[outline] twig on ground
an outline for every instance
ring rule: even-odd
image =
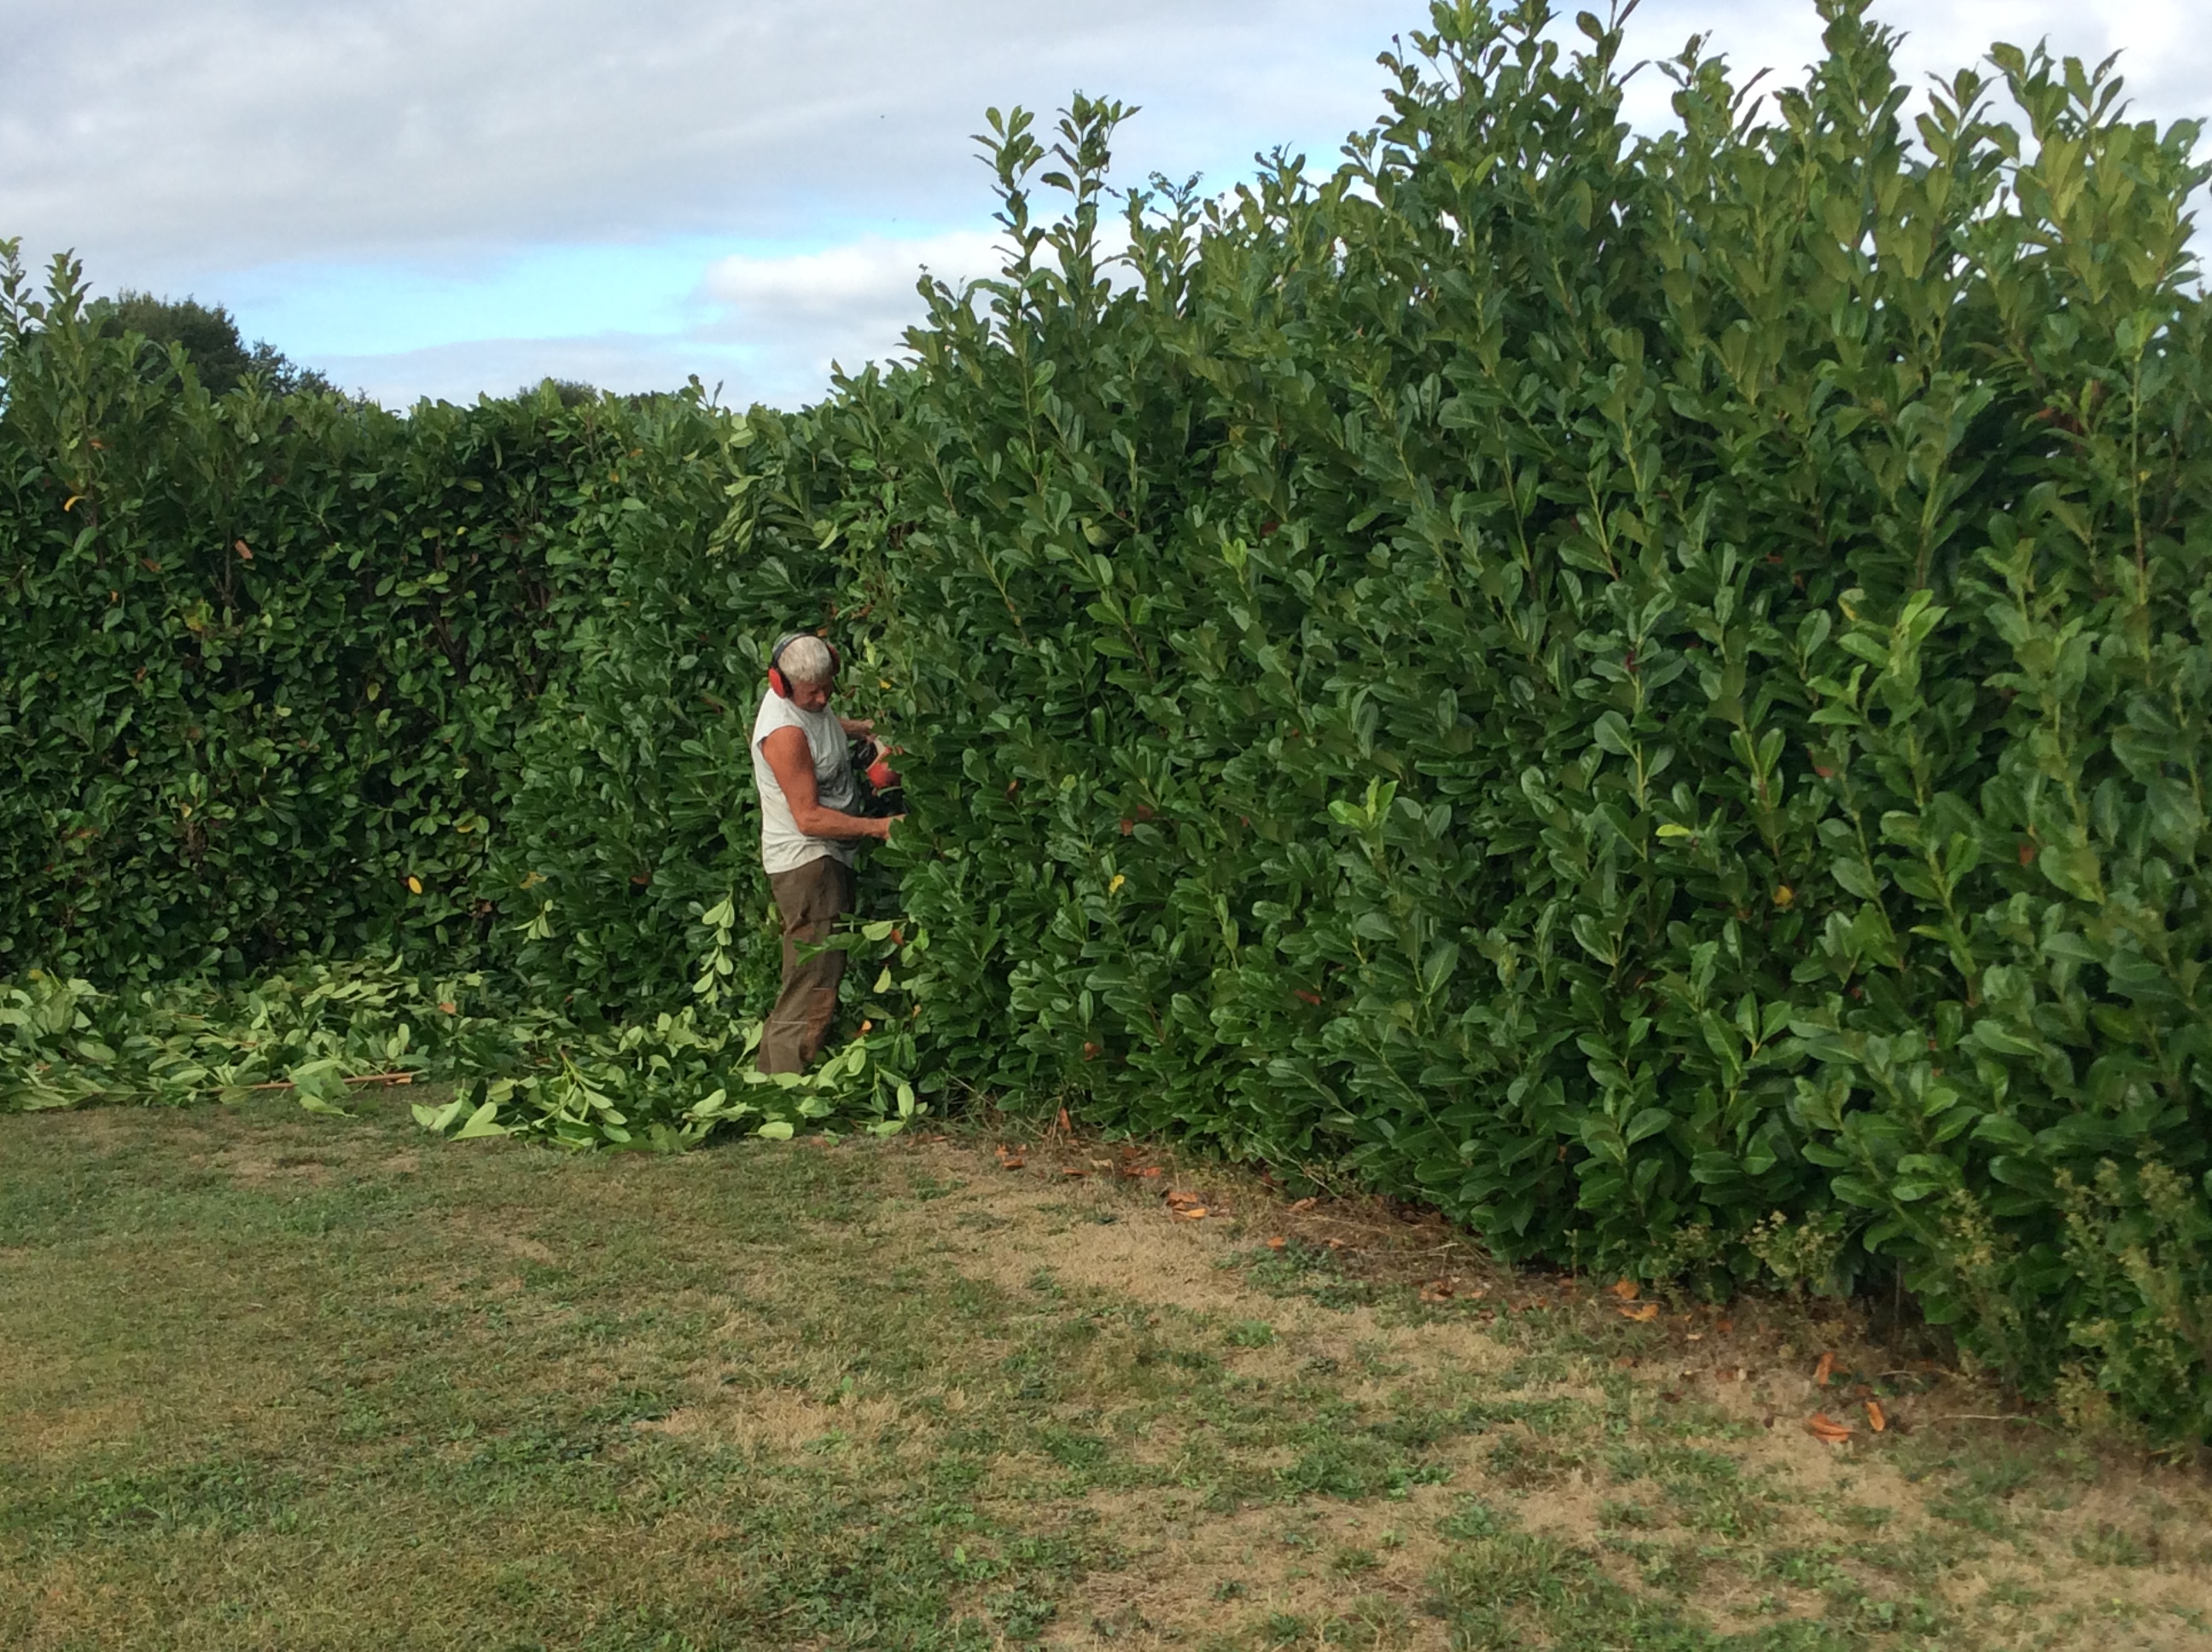
[[[350,1084],[373,1084],[398,1085],[413,1084],[416,1075],[412,1071],[343,1076],[343,1082]],[[291,1080],[269,1082],[246,1086],[246,1090],[254,1092],[289,1090],[296,1087]]]

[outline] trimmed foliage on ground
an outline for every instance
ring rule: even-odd
[[[406,595],[386,659],[301,641],[361,741],[369,670],[436,683],[387,762],[463,793],[362,817],[362,850],[301,865],[251,902],[259,957],[349,939],[314,894],[332,860],[368,867],[355,931],[402,933],[631,1017],[681,1001],[704,915],[729,892],[733,987],[765,977],[739,748],[760,644],[783,624],[836,619],[858,683],[905,738],[912,819],[885,857],[914,931],[896,1073],[917,1084],[1054,1090],[1096,1115],[1291,1164],[1341,1164],[1468,1221],[1498,1251],[1659,1275],[1902,1288],[2014,1381],[2188,1438],[2212,1430],[2205,1066],[2208,450],[2206,315],[2187,251],[2197,130],[2130,122],[2112,73],[2009,48],[1938,86],[1910,125],[1887,34],[1851,0],[1826,0],[1828,54],[1802,86],[1759,103],[1695,43],[1671,64],[1677,125],[1640,140],[1621,122],[1618,29],[1586,15],[1569,51],[1540,5],[1443,4],[1389,70],[1389,113],[1324,174],[1286,156],[1226,198],[1162,184],[1126,196],[1127,253],[1102,242],[1115,105],[1078,99],[1048,149],[1019,110],[990,120],[1011,264],[967,292],[935,286],[911,366],[852,380],[805,416],[731,418],[692,399],[561,411],[550,399],[391,422],[395,452],[455,432],[534,421],[529,486],[498,495],[531,569],[471,653],[426,582],[477,495],[389,489],[406,466],[329,462],[325,494],[380,527],[324,626]],[[114,731],[139,660],[96,612],[121,568],[167,661],[160,872],[101,862],[0,920],[23,962],[161,967],[239,945],[228,896],[213,928],[192,910],[191,787],[223,770],[204,739],[209,616],[232,613],[236,513],[313,471],[304,459],[250,477],[149,457],[95,525],[74,480],[109,416],[48,360],[69,328],[17,305],[9,343],[8,579],[52,592],[50,631],[9,636],[10,724],[51,777],[11,799],[7,852],[48,889],[66,854],[112,855],[99,799],[139,806]],[[326,401],[259,415],[305,455],[386,425]],[[109,526],[193,487],[174,531],[199,572],[167,586],[168,543]],[[413,852],[459,856],[444,921],[412,917]],[[161,392],[166,418],[228,431],[263,404]],[[94,896],[160,942],[95,957]],[[223,714],[276,720],[258,694]]]

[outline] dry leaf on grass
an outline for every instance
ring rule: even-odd
[[[1202,1206],[1183,1206],[1172,1208],[1171,1214],[1178,1219],[1197,1220],[1206,1218],[1209,1213],[1208,1207]]]
[[[1660,1310],[1657,1303],[1647,1303],[1635,1307],[1622,1307],[1618,1310],[1622,1317],[1638,1322],[1649,1322],[1657,1318]]]
[[[1819,1360],[1813,1377],[1817,1386],[1827,1386],[1835,1368],[1836,1359],[1832,1351],[1824,1351]]]
[[[1864,1402],[1869,1424],[1872,1430],[1877,1433],[1885,1431],[1887,1426],[1887,1421],[1882,1407],[1877,1400],[1869,1398]]]
[[[996,1149],[996,1156],[1002,1167],[1008,1169],[1018,1169],[1025,1166],[1026,1161],[1023,1154],[1001,1145]]]
[[[1816,1412],[1806,1420],[1805,1427],[1808,1432],[1830,1444],[1843,1444],[1851,1438],[1853,1431],[1850,1426],[1838,1422],[1823,1413]]]
[[[1623,1278],[1607,1288],[1611,1294],[1625,1303],[1636,1301],[1640,1293],[1640,1286],[1636,1281]]]
[[[1269,1236],[1266,1242],[1268,1248],[1278,1251],[1283,1250],[1286,1246],[1286,1240],[1281,1236]]]
[[[1293,1212],[1305,1212],[1313,1208],[1320,1202],[1316,1197],[1306,1197],[1294,1201],[1287,1207]]]
[[[1451,1300],[1455,1293],[1449,1280],[1437,1279],[1423,1284],[1419,1289],[1419,1299],[1425,1303],[1437,1303]]]

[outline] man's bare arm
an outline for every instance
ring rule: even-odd
[[[824,807],[819,803],[811,754],[803,731],[794,727],[775,729],[763,739],[762,749],[782,791],[797,829],[807,836],[844,840],[872,839],[888,841],[891,820],[856,816]]]

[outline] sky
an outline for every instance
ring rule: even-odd
[[[1116,140],[1115,179],[1139,185],[1153,171],[1228,188],[1279,144],[1325,163],[1382,108],[1376,54],[1428,21],[1422,0],[0,0],[11,49],[0,58],[0,236],[20,236],[28,259],[73,250],[97,291],[131,288],[228,306],[246,332],[388,404],[504,393],[550,375],[624,391],[676,387],[694,374],[730,403],[799,406],[823,393],[831,366],[891,357],[919,311],[918,270],[957,281],[995,268],[989,175],[975,157],[987,107],[1023,105],[1047,121],[1075,90],[1140,106]],[[2166,120],[2212,112],[2212,0],[1876,0],[1875,15],[1908,33],[1903,61],[1917,75],[1972,64],[1998,38],[2096,60],[2118,49],[2137,113]],[[1629,23],[1631,57],[1668,58],[1700,32],[1738,68],[1795,77],[1820,49],[1812,0],[1645,0]],[[1632,84],[1631,118],[1648,130],[1666,121],[1665,84],[1650,70]]]

